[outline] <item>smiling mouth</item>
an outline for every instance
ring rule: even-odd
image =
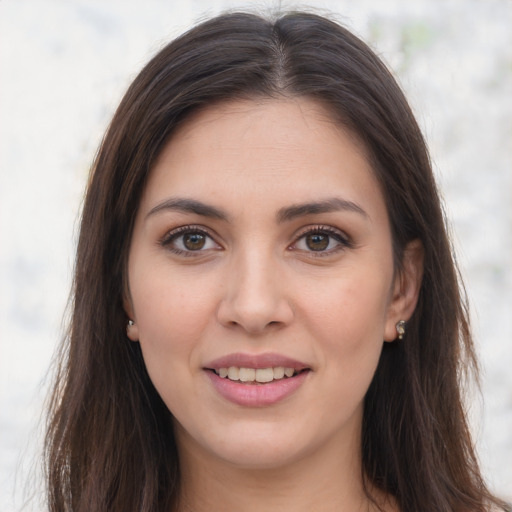
[[[223,379],[250,384],[264,384],[294,377],[304,372],[308,372],[309,368],[297,369],[290,367],[284,367],[254,368],[238,367],[232,366],[227,368],[209,369]]]

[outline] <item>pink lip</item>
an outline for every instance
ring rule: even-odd
[[[296,391],[304,382],[310,372],[310,367],[306,364],[297,360],[276,353],[254,354],[235,353],[215,359],[204,366],[205,373],[216,390],[222,397],[235,404],[248,407],[262,407],[274,404],[284,399]],[[243,383],[226,378],[222,378],[213,371],[222,368],[228,368],[232,366],[250,368],[269,368],[278,367],[293,368],[300,373],[292,377],[285,378],[262,384],[258,383]]]
[[[282,367],[293,368],[298,371],[303,369],[310,368],[307,364],[280,354],[272,353],[257,354],[235,353],[214,360],[204,365],[204,368],[218,370],[219,368],[240,367],[253,368],[257,369],[275,367]]]
[[[220,395],[229,401],[238,405],[248,407],[262,407],[274,404],[286,398],[298,389],[303,383],[310,372],[306,371],[300,373],[295,376],[278,380],[263,384],[251,383],[244,383],[236,381],[232,381],[227,378],[222,378],[214,372],[210,370],[206,370],[205,372],[216,390]]]

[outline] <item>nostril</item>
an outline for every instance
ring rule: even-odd
[[[226,327],[235,328],[240,328],[252,334],[261,333],[268,329],[273,330],[283,327],[291,322],[293,318],[293,312],[287,300],[278,293],[270,293],[270,291],[264,295],[256,289],[249,287],[251,290],[247,291],[248,286],[244,286],[241,290],[237,288],[237,293],[228,294],[220,300],[216,314],[220,323]]]

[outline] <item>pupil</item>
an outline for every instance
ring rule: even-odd
[[[189,250],[198,250],[204,247],[205,243],[205,236],[199,233],[190,233],[185,235],[184,236],[184,246]]]
[[[307,236],[306,241],[308,248],[314,251],[321,251],[327,248],[329,243],[329,239],[328,235],[320,234],[311,234]]]

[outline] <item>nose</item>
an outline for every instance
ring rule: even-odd
[[[287,285],[286,279],[277,262],[270,256],[266,256],[256,252],[247,250],[247,254],[234,258],[228,272],[228,276],[224,284],[223,294],[217,313],[219,322],[226,327],[242,329],[249,334],[254,335],[262,334],[271,330],[281,328],[287,325],[292,321],[294,314],[289,298],[286,291]]]

